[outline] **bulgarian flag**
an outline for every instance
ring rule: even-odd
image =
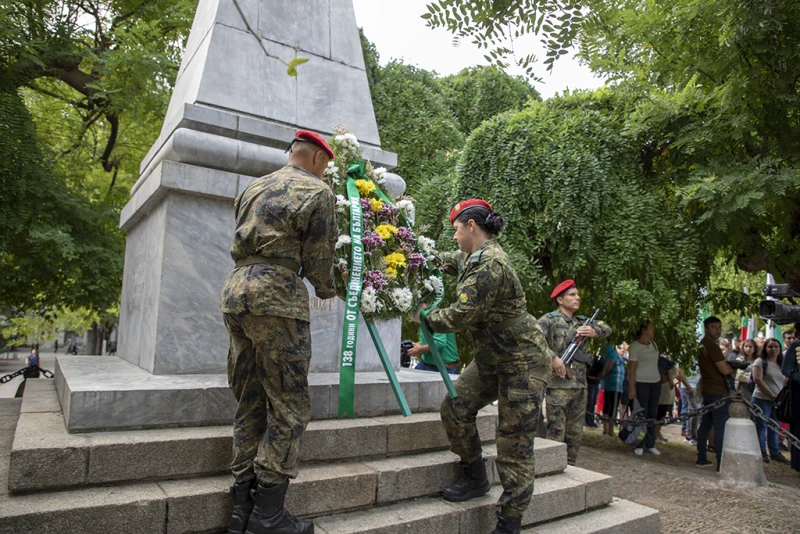
[[[743,341],[749,339],[751,339],[748,335],[750,328],[750,319],[746,317],[742,317],[741,325],[740,340]]]

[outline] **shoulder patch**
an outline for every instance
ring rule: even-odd
[[[468,300],[468,296],[466,293],[462,292],[459,296],[459,301],[462,303],[466,303]]]
[[[546,317],[550,317],[551,318],[556,317],[560,315],[558,311],[553,311],[547,314],[546,313]]]
[[[470,255],[469,259],[469,263],[478,263],[481,259],[484,250],[480,250]]]

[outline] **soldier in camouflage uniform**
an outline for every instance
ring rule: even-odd
[[[424,320],[432,332],[449,332],[468,329],[474,342],[474,358],[455,383],[457,398],[445,397],[441,407],[441,417],[453,451],[460,456],[464,475],[459,481],[443,489],[443,496],[450,501],[464,501],[488,492],[491,486],[487,476],[476,421],[477,411],[498,399],[497,457],[496,463],[504,491],[500,498],[496,533],[519,533],[521,526],[521,518],[532,497],[534,481],[534,436],[541,402],[552,361],[542,333],[535,319],[527,313],[525,294],[508,257],[493,237],[502,228],[503,220],[486,201],[474,199],[457,204],[449,217],[456,230],[455,238],[462,253],[442,253],[436,260],[445,273],[458,276],[457,299],[449,308],[432,310]],[[561,372],[565,372],[564,365],[559,363]]]
[[[546,438],[567,444],[568,464],[575,465],[580,445],[585,418],[587,399],[586,374],[590,360],[589,355],[581,352],[576,355],[572,362],[568,376],[555,378],[547,384],[546,405],[547,419]],[[598,321],[593,327],[581,325],[587,318],[576,314],[580,304],[580,296],[573,280],[567,280],[555,288],[550,296],[559,309],[542,316],[538,321],[554,358],[560,357],[575,337],[576,333],[587,338],[605,338],[611,335],[611,328],[602,321]]]
[[[296,478],[300,440],[310,419],[310,402],[307,380],[311,352],[309,298],[302,276],[315,287],[317,296],[324,299],[334,297],[333,256],[338,233],[335,211],[335,195],[321,179],[333,152],[318,134],[300,130],[293,141],[288,166],[255,181],[235,201],[236,229],[231,250],[236,267],[227,277],[222,292],[221,307],[230,337],[228,361],[228,382],[238,404],[234,422],[232,470],[236,481],[230,491],[235,505],[229,533],[313,533],[313,524],[295,518],[282,507],[289,478]]]

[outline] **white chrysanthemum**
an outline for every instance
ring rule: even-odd
[[[345,151],[356,152],[359,148],[359,143],[355,135],[351,133],[347,133],[343,134],[335,135],[335,139]]]
[[[396,206],[399,210],[403,211],[405,215],[409,222],[409,224],[413,226],[415,223],[415,207],[413,201],[406,199],[404,199],[397,202]]]
[[[420,249],[423,254],[426,258],[426,260],[430,261],[434,259],[433,255],[435,248],[435,241],[425,236],[419,235],[417,238],[417,242]]]
[[[413,294],[409,288],[396,288],[391,291],[390,297],[396,308],[401,312],[405,312],[409,310],[413,301]]]
[[[361,297],[361,311],[365,313],[376,313],[381,311],[384,306],[383,302],[379,299],[377,291],[372,286],[367,286],[362,290]]]
[[[343,258],[340,258],[337,263],[337,267],[341,270],[343,271],[347,271],[349,267],[348,264],[347,260]]]
[[[324,172],[324,176],[330,179],[335,185],[339,185],[339,167],[335,165],[335,161],[329,161],[328,165]]]
[[[351,244],[352,240],[350,236],[344,235],[339,235],[335,248],[338,249],[345,245],[347,245]]]
[[[384,167],[381,167],[374,169],[375,181],[376,181],[380,184],[384,184],[385,182],[385,175],[387,171],[388,170]]]
[[[349,200],[342,195],[336,195],[336,210],[340,213],[346,213],[347,209],[350,204]]]
[[[438,277],[432,275],[424,280],[423,284],[426,289],[431,292],[436,293],[440,290],[441,283]]]

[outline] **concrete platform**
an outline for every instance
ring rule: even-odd
[[[73,357],[56,359],[55,381],[59,400],[69,432],[80,432],[228,424],[232,419],[236,405],[227,383],[227,376],[220,374],[196,375],[154,375],[117,357]],[[401,414],[386,374],[382,372],[356,372],[355,400],[356,418]],[[437,411],[446,392],[443,381],[437,372],[399,370],[397,377],[412,413]],[[313,420],[337,418],[339,373],[310,373],[309,380]]]

